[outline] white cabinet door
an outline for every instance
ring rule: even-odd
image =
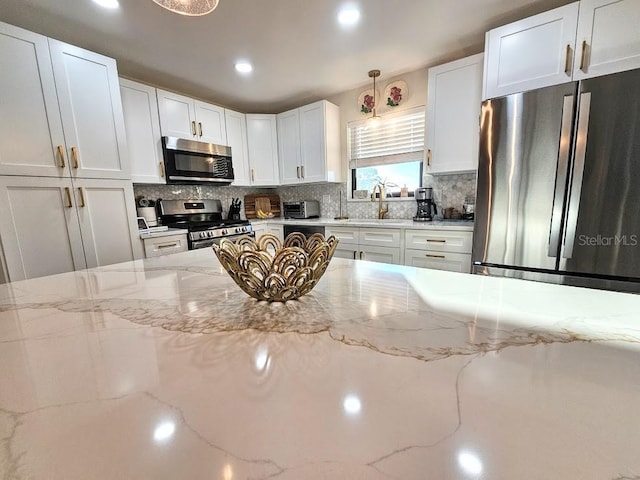
[[[157,89],[157,94],[158,106],[162,136],[176,137],[195,140],[197,137],[197,127],[196,122],[194,100],[188,97],[163,90]]]
[[[284,240],[284,229],[283,225],[277,225],[267,224],[267,229],[268,233],[269,233],[276,236],[277,237],[282,241]]]
[[[326,227],[326,236],[334,235],[339,241],[339,246],[342,246],[344,244],[352,244],[357,245],[359,241],[359,228],[347,227]]]
[[[138,259],[142,257],[139,235],[136,221],[135,204],[131,182],[125,181],[99,180],[74,180],[74,194],[88,268],[101,266]]]
[[[361,245],[360,250],[359,259],[364,260],[382,263],[396,264],[400,264],[400,248],[373,246],[365,246]]]
[[[280,183],[284,185],[289,184],[298,184],[301,180],[301,169],[302,161],[301,156],[300,133],[300,109],[294,109],[277,115],[278,156],[280,176]]]
[[[640,0],[581,0],[580,5],[580,13],[578,21],[573,79],[578,80],[636,68],[640,68]]]
[[[207,143],[222,145],[227,145],[227,139],[224,108],[196,100],[194,102],[195,112],[195,116],[197,124],[197,135],[196,140]]]
[[[129,158],[131,165],[131,178],[134,183],[167,183],[164,174],[164,168],[156,93],[156,88],[121,78],[120,86]]]
[[[426,171],[430,174],[476,171],[478,161],[479,127],[479,118],[482,99],[483,54],[479,54],[432,68],[428,72],[428,91],[426,129]]]
[[[48,44],[46,37],[0,22],[0,63],[2,72],[0,76],[0,174],[51,176],[69,176],[65,153],[65,144]]]
[[[576,2],[492,30],[487,33],[485,51],[485,87],[484,98],[492,98],[571,81],[577,20],[580,2]]]
[[[381,228],[359,228],[359,244],[364,245],[396,247],[400,246],[401,236],[401,229]]]
[[[417,267],[451,271],[463,273],[470,273],[471,269],[471,254],[450,253],[405,249],[405,265]]]
[[[265,186],[279,185],[278,153],[277,139],[276,116],[271,114],[246,114],[247,126],[247,135],[251,182],[252,185]]]
[[[250,186],[250,176],[247,141],[246,118],[245,114],[229,110],[225,110],[225,119],[227,139],[226,144],[232,148],[232,159],[234,171],[234,180],[232,185],[237,186]]]
[[[21,280],[71,271],[85,268],[85,260],[70,179],[47,178],[11,176],[1,176],[0,181],[0,234],[9,281]]]
[[[356,260],[360,252],[360,249],[358,245],[350,244],[344,244],[340,242],[334,253],[334,258],[341,258],[345,259]]]
[[[301,170],[301,181],[305,183],[327,181],[327,138],[325,109],[326,101],[320,101],[300,108],[300,138],[302,165]]]
[[[76,177],[126,179],[130,179],[130,168],[127,153],[126,138],[117,69],[115,60],[83,49],[54,40],[49,39],[49,43],[58,97],[72,175]]]

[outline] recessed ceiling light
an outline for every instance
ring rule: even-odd
[[[118,0],[93,0],[94,2],[95,3],[104,8],[113,9],[119,8],[119,4]]]
[[[337,19],[339,23],[343,26],[347,27],[352,26],[358,23],[360,18],[360,11],[356,6],[352,5],[345,5],[339,10]]]
[[[251,63],[244,61],[240,61],[235,64],[235,68],[237,72],[245,74],[252,72],[253,68],[251,64]]]

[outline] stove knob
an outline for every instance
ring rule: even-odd
[[[224,235],[227,235],[228,234],[228,230],[227,229],[223,229],[221,233]]]
[[[214,232],[212,231],[208,231],[207,234],[208,237],[211,238],[214,236]]]

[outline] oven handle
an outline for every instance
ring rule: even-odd
[[[207,248],[213,245],[214,243],[217,244],[224,238],[232,240],[242,237],[246,237],[248,236],[255,240],[255,231],[240,234],[201,240],[191,242],[189,245],[189,249]]]

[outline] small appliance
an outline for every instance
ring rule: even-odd
[[[420,187],[415,190],[415,197],[417,204],[417,212],[413,219],[414,221],[421,222],[432,221],[437,212],[437,208],[433,198],[433,189],[430,187]]]
[[[168,184],[188,184],[229,185],[234,179],[231,151],[231,147],[165,136],[162,141],[166,178]]]
[[[287,218],[301,219],[310,218],[316,218],[320,216],[320,209],[319,202],[315,200],[306,200],[308,201],[288,202],[283,202],[284,217]]]
[[[156,207],[156,203],[154,200],[150,200],[143,197],[137,197],[136,202],[137,216],[144,218],[148,227],[154,227],[158,225]]]
[[[475,197],[470,195],[465,197],[465,201],[463,205],[463,209],[462,218],[464,220],[474,220],[475,208]]]
[[[209,247],[214,244],[218,244],[224,238],[232,240],[245,236],[255,237],[251,224],[246,220],[222,220],[222,205],[220,200],[184,199],[186,200],[158,200],[161,224],[169,227],[187,229],[188,246],[189,250]]]
[[[232,200],[228,213],[228,220],[240,220],[241,218],[240,212],[242,201],[238,198],[232,198]]]

